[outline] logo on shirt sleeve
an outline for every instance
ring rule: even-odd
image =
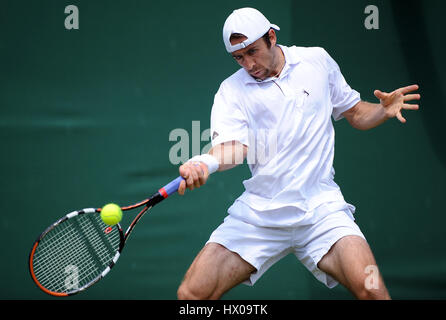
[[[215,131],[214,131],[212,136],[212,140],[213,140],[217,137],[218,137],[219,134]]]

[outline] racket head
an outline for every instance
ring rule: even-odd
[[[37,238],[32,247],[29,258],[29,269],[32,279],[40,289],[48,294],[60,297],[72,295],[82,291],[89,287],[104,277],[114,265],[118,259],[125,243],[124,235],[120,223],[110,227],[104,223],[100,216],[100,209],[89,208],[69,213],[51,225]]]

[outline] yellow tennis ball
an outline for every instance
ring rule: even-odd
[[[108,225],[114,225],[120,222],[122,218],[122,211],[121,209],[118,205],[111,203],[104,206],[101,211],[101,218],[104,223]]]

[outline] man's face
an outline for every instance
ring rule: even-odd
[[[263,80],[271,76],[274,76],[273,71],[276,62],[275,41],[275,37],[270,37],[271,41],[271,46],[269,49],[265,41],[262,37],[245,48],[233,52],[232,55],[237,62],[241,66],[254,78]],[[232,45],[239,43],[247,39],[246,37],[242,37],[230,41]]]

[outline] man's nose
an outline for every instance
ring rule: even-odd
[[[245,57],[243,62],[243,66],[246,70],[251,71],[255,65],[255,60],[249,57]]]

